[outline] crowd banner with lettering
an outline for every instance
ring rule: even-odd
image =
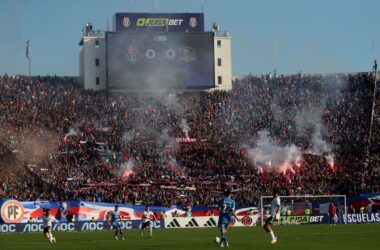
[[[151,31],[168,32],[204,32],[204,13],[116,13],[114,19],[114,31],[119,32]]]
[[[107,216],[114,208],[117,204],[121,213],[121,217],[125,220],[140,220],[146,206],[136,205],[80,201],[35,201],[21,202],[14,199],[8,199],[0,201],[0,221],[3,223],[15,224],[16,223],[27,223],[30,219],[34,222],[42,222],[42,218],[45,209],[50,209],[52,215],[61,222],[67,222],[67,218],[74,217],[74,221],[103,221],[107,220]],[[190,214],[194,217],[208,216],[213,215],[218,215],[218,210],[217,206],[190,206],[186,208],[174,206],[170,207],[165,207],[151,206],[150,208],[156,215],[160,219],[164,213],[166,217],[185,217]],[[249,214],[255,215],[259,213],[259,210],[255,207],[238,207],[236,211],[239,215],[243,216]]]

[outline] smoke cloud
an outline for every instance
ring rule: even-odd
[[[258,134],[257,142],[254,154],[248,154],[249,161],[252,161],[257,168],[269,168],[278,171],[284,172],[288,170],[293,170],[291,165],[298,164],[302,157],[302,153],[297,146],[293,144],[285,146],[282,146],[275,143],[269,132],[265,130],[260,130]]]
[[[294,96],[289,97],[293,102],[297,103],[295,100],[303,98],[308,101],[306,105],[299,104],[290,106],[282,104],[280,99],[275,95],[271,104],[271,110],[276,123],[280,124],[289,123],[288,127],[293,123],[296,127],[296,137],[301,138],[301,141],[310,141],[310,144],[304,145],[300,145],[302,149],[297,147],[293,142],[285,146],[275,142],[277,137],[271,134],[266,130],[259,131],[255,154],[248,154],[248,158],[255,167],[270,167],[277,170],[292,169],[292,165],[299,165],[302,158],[302,152],[304,150],[325,158],[329,162],[330,166],[334,167],[335,157],[333,151],[333,147],[326,139],[329,131],[326,131],[323,119],[329,104],[333,103],[341,97],[342,90],[346,87],[345,82],[339,77],[328,77],[321,77],[321,82],[318,87],[321,94],[317,100],[311,93],[316,90],[311,90],[306,87],[294,92]],[[333,95],[326,93],[334,93]]]
[[[118,170],[117,168],[116,174],[121,180],[126,181],[128,180],[130,176],[134,174],[134,170],[135,164],[134,160],[132,158],[127,161],[127,162],[120,164]]]
[[[186,138],[190,138],[189,137],[188,133],[190,132],[190,129],[191,131],[190,127],[187,122],[186,119],[182,118],[180,123],[180,127],[182,130],[182,131],[186,136]]]

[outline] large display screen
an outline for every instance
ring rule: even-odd
[[[119,32],[151,31],[172,32],[204,32],[204,13],[116,13],[114,20],[114,31]]]
[[[213,33],[115,33],[109,32],[106,37],[107,41],[107,81],[109,90],[144,90],[166,88],[186,89],[191,88],[209,88],[214,87],[214,64]]]

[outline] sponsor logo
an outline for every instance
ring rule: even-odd
[[[280,219],[280,223],[283,224],[305,224],[309,223],[309,216],[282,216]]]
[[[16,232],[16,225],[14,224],[9,224],[11,225],[5,224],[0,224],[0,233]]]
[[[16,223],[20,222],[23,218],[24,212],[24,208],[22,204],[19,201],[15,200],[11,199],[13,200],[6,200],[1,206],[1,219],[6,223]]]
[[[197,26],[197,22],[196,17],[190,17],[189,23],[190,27],[195,28]]]
[[[173,219],[169,224],[170,225],[165,226],[168,228],[175,228],[180,227],[182,226],[178,223],[177,219]]]
[[[131,23],[129,17],[124,17],[122,23],[125,28],[128,28],[129,27]]]
[[[89,230],[91,231],[98,230],[103,230],[104,228],[104,223],[100,222],[86,222],[85,224],[84,222],[81,228],[82,231],[87,230],[85,231]]]
[[[135,46],[129,46],[127,55],[127,59],[133,64],[135,64],[140,60],[141,56],[139,47]]]
[[[322,215],[320,216],[310,216],[309,222],[312,223],[322,223],[323,221],[324,216]]]
[[[249,216],[243,216],[245,217],[241,218],[241,221],[243,225],[248,226],[252,225],[252,221],[253,222],[251,217]]]
[[[199,225],[195,219],[193,218],[184,226],[187,227],[199,227]]]
[[[44,224],[25,224],[25,225],[22,230],[22,232],[42,232],[44,228],[43,225]],[[53,229],[54,231],[54,228]]]
[[[204,225],[204,227],[215,227],[217,225],[215,220],[213,219],[215,218],[210,217],[210,218]]]
[[[157,27],[176,26],[181,26],[183,19],[178,19],[160,18],[138,18],[136,24],[136,26],[141,27]]]

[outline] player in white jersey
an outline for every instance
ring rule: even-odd
[[[44,233],[45,237],[47,238],[50,243],[56,243],[56,239],[53,237],[52,232],[52,222],[58,222],[50,213],[50,209],[46,209],[45,212],[45,213],[42,218],[43,219]]]
[[[152,217],[154,221],[157,221],[157,219],[153,212],[151,212],[149,207],[147,206],[143,214],[141,222],[141,227],[140,236],[143,237],[143,232],[145,229],[149,229],[150,233],[149,235],[151,239],[153,236],[152,231],[153,233],[153,223],[151,220]]]
[[[271,244],[275,244],[277,242],[277,238],[274,234],[272,229],[273,225],[273,223],[279,220],[280,218],[280,207],[281,203],[280,200],[279,193],[275,188],[273,191],[273,197],[274,197],[271,203],[271,213],[270,217],[266,219],[264,226],[263,226],[265,231],[268,233],[271,239]]]

